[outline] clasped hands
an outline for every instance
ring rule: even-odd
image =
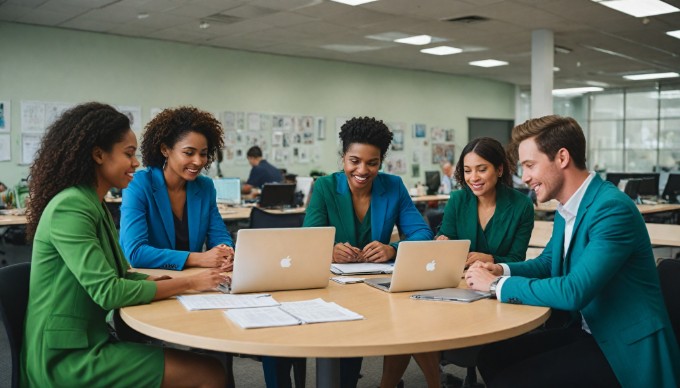
[[[380,243],[379,241],[374,241],[366,245],[362,250],[347,243],[338,243],[334,246],[333,253],[333,262],[337,263],[372,262],[376,263],[385,262],[393,259],[396,255],[396,251],[392,246]]]
[[[477,261],[469,267],[464,276],[467,284],[470,289],[486,292],[490,291],[489,290],[490,283],[498,277],[503,275],[503,269],[500,265],[492,263],[488,263]]]
[[[197,267],[217,268],[224,272],[230,272],[233,268],[234,249],[224,244],[220,244],[205,252],[197,253],[195,259],[191,256],[195,255],[192,252],[186,265]]]

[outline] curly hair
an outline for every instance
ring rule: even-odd
[[[161,144],[171,148],[188,133],[195,132],[204,135],[208,144],[207,162],[204,168],[208,169],[213,161],[218,159],[218,154],[224,145],[222,124],[211,114],[190,106],[181,106],[177,108],[167,108],[153,118],[146,126],[141,145],[142,162],[146,166],[161,168],[166,161],[161,151]]]
[[[503,173],[501,177],[497,180],[497,185],[502,183],[509,187],[512,187],[512,180],[511,175],[514,171],[514,165],[511,166],[506,152],[500,142],[495,139],[488,137],[481,137],[472,140],[465,146],[456,165],[454,175],[458,183],[463,187],[467,186],[464,175],[464,159],[467,154],[473,152],[493,165],[496,170],[502,169]]]
[[[346,153],[352,143],[359,143],[372,145],[380,149],[381,158],[381,162],[383,161],[393,138],[393,134],[383,122],[372,117],[354,117],[342,125],[339,137],[342,143],[342,156]]]
[[[48,127],[30,170],[29,180],[30,198],[27,208],[27,240],[31,241],[35,234],[40,217],[51,199],[60,192],[69,187],[79,185],[96,185],[95,163],[92,157],[92,151],[96,146],[107,152],[111,151],[116,143],[121,142],[130,129],[130,123],[128,117],[109,105],[95,102],[88,102],[74,107],[66,111],[52,124]]]

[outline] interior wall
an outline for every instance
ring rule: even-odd
[[[160,108],[189,104],[217,114],[222,111],[237,111],[321,116],[326,118],[326,140],[318,142],[320,159],[311,163],[280,166],[300,175],[308,175],[311,169],[332,172],[340,169],[335,117],[374,116],[387,122],[402,122],[406,124],[403,156],[410,163],[415,148],[410,128],[413,123],[425,123],[429,127],[455,128],[456,157],[467,140],[467,118],[513,119],[515,107],[514,85],[488,80],[341,62],[263,54],[170,42],[0,22],[0,100],[11,100],[11,162],[0,162],[0,180],[12,185],[28,175],[28,166],[21,164],[21,100],[30,100],[74,103],[95,100],[117,105],[141,106],[143,124],[149,121],[151,108]],[[231,165],[222,163],[223,175],[246,178],[250,168],[247,164]],[[424,171],[439,168],[429,161],[421,165],[419,177],[412,177],[410,167],[402,177],[408,186],[423,180]]]

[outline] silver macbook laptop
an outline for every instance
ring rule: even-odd
[[[233,273],[230,293],[264,292],[269,291],[320,288],[327,287],[329,279],[329,270],[332,258],[335,232],[335,227],[317,227],[313,228],[243,229],[239,230],[236,241]]]
[[[399,245],[392,277],[388,278],[380,278],[366,279],[364,283],[387,292],[398,292],[426,290],[457,287],[462,278],[470,244],[470,240],[445,240],[441,241],[403,241]]]

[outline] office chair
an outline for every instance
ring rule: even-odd
[[[680,294],[680,282],[677,281],[680,279],[680,260],[674,259],[664,259],[659,262],[657,268],[659,275],[661,289],[665,303],[676,338],[676,339],[680,345],[680,300],[678,297]]]
[[[23,340],[23,330],[28,299],[30,272],[31,263],[22,263],[0,268],[0,320],[8,338],[10,358],[3,355],[3,358],[11,360],[11,388],[19,387],[19,357]],[[2,353],[7,352],[3,348]]]
[[[256,207],[253,207],[250,216],[250,228],[282,228],[301,227],[303,223],[305,214],[303,213],[293,213],[277,214],[271,213]]]

